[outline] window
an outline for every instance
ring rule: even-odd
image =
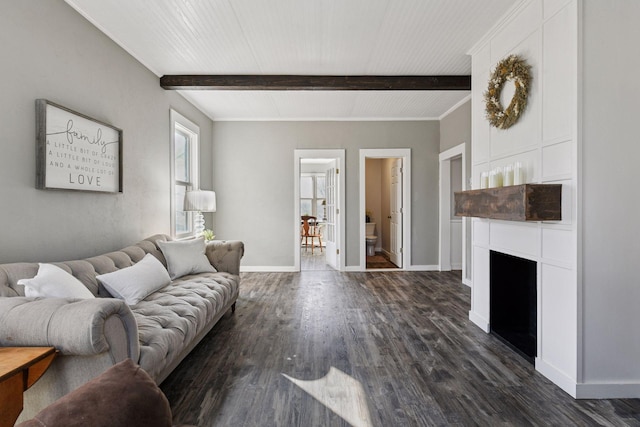
[[[317,217],[320,220],[324,219],[325,212],[323,203],[325,202],[325,174],[310,174],[302,173],[300,179],[300,209],[301,215],[309,215]]]
[[[171,110],[171,180],[172,184],[171,199],[171,220],[172,236],[176,238],[186,237],[193,233],[193,222],[192,213],[183,211],[184,196],[187,190],[198,189],[198,151],[199,127],[175,111]]]

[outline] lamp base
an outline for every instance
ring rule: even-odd
[[[205,221],[202,212],[198,211],[195,215],[194,224],[195,237],[197,238],[202,236],[205,228]]]

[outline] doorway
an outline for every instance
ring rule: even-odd
[[[439,154],[440,180],[439,251],[439,259],[440,271],[462,270],[462,282],[470,287],[471,281],[469,245],[466,238],[470,235],[470,222],[468,218],[454,216],[454,192],[466,190],[467,175],[466,170],[466,159],[465,152],[467,144],[463,143]]]
[[[411,172],[410,149],[361,149],[360,154],[360,268],[364,272],[370,269],[382,270],[407,269],[410,262],[411,234],[410,196]]]
[[[340,214],[341,208],[344,204],[344,166],[345,150],[295,150],[294,161],[294,190],[295,198],[294,213],[295,235],[295,250],[294,261],[296,271],[323,270],[344,270],[344,251],[340,250],[344,240],[344,222]]]

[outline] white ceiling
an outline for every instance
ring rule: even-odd
[[[174,74],[289,74],[312,75],[464,75],[471,73],[471,62],[466,53],[517,0],[183,0],[65,0],[72,6],[157,75]],[[214,120],[421,120],[438,118],[469,96],[469,91],[179,91]]]

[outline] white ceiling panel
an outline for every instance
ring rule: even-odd
[[[462,75],[471,73],[470,60],[466,53],[517,0],[148,0],[65,0],[157,75],[174,74],[280,74],[325,75]],[[467,92],[347,92],[213,91],[180,91],[214,120],[293,120],[428,119],[440,116],[466,96]]]
[[[354,0],[348,1],[311,1],[287,0],[272,2],[259,2],[247,0],[232,3],[243,25],[245,34],[250,43],[262,73],[269,74],[368,74],[367,64],[373,49],[376,44],[387,6],[387,1]]]
[[[179,91],[183,96],[211,117],[217,120],[231,120],[248,119],[253,118],[257,120],[261,120],[271,117],[275,119],[279,116],[275,103],[269,91]]]
[[[394,91],[381,93],[373,92],[362,92],[355,109],[355,116],[362,118],[370,117],[377,119],[387,119],[388,110],[392,109],[395,119],[410,119],[414,120],[427,119],[436,119],[446,112],[453,106],[468,96],[469,92],[459,91]]]
[[[339,117],[352,117],[354,105],[357,98],[357,92],[349,91],[272,91],[271,94],[277,107],[277,111],[281,120],[292,119],[298,120],[306,118],[323,119],[327,119]]]
[[[386,91],[382,92],[364,91],[180,91],[183,96],[218,120],[394,120],[428,120],[437,119],[445,112],[468,96],[468,91]]]

